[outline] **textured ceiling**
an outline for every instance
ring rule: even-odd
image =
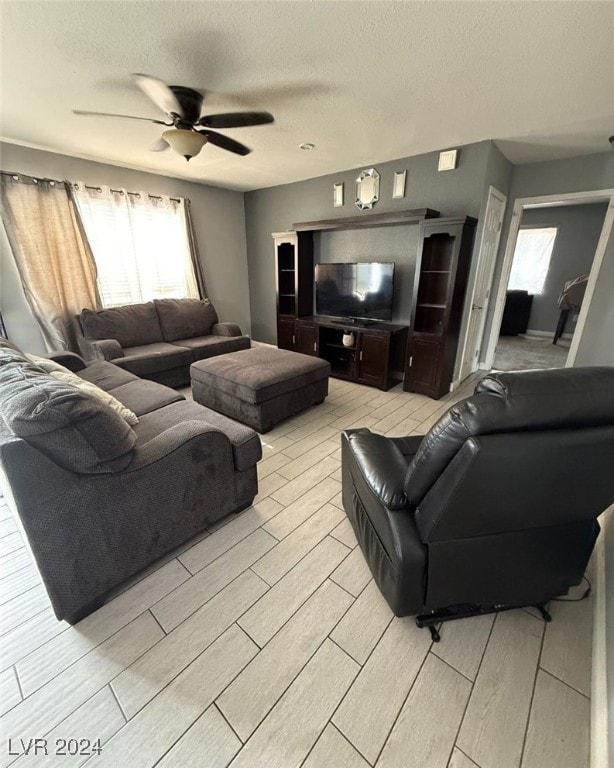
[[[6,140],[63,153],[239,189],[259,188],[491,138],[513,162],[527,162],[608,150],[607,137],[614,132],[614,2],[605,2],[295,2],[193,2],[21,1],[0,3],[2,38],[2,98],[0,134]],[[72,115],[72,108],[164,117],[132,83],[130,72],[146,72],[167,81],[206,90],[204,113],[246,109],[269,110],[277,117],[275,125],[224,131],[255,150],[247,158],[235,156],[209,145],[188,164],[173,152],[153,153],[147,148],[161,133],[161,125]],[[313,142],[317,149],[308,153],[297,148],[300,142]]]

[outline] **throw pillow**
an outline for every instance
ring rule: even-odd
[[[126,407],[111,394],[103,390],[96,385],[81,378],[58,363],[54,361],[28,354],[27,357],[36,365],[59,381],[72,385],[89,394],[97,398],[109,406],[125,420],[129,425],[133,426],[137,424],[139,420],[135,413]]]

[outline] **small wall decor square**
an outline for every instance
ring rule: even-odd
[[[333,207],[342,207],[344,203],[344,183],[337,183],[333,185]]]
[[[443,171],[452,170],[456,169],[457,165],[458,155],[458,149],[451,150],[440,152],[439,158],[438,171]]]
[[[406,171],[402,171],[400,172],[395,172],[394,177],[392,197],[395,198],[402,198],[405,196],[406,176]]]

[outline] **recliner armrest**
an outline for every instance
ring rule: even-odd
[[[343,437],[348,443],[354,460],[370,490],[384,506],[391,510],[407,509],[407,499],[404,489],[404,482],[408,467],[408,461],[391,439],[365,429],[359,430],[348,430],[343,433]]]
[[[240,336],[242,335],[240,327],[238,325],[231,323],[217,323],[212,326],[210,331],[211,335],[227,336],[229,337]]]

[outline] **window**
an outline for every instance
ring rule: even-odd
[[[85,230],[96,262],[98,287],[103,306],[108,307],[148,301],[157,298],[198,298],[199,294],[192,262],[185,216],[185,201],[153,198],[146,194],[132,195],[123,190],[117,191],[106,188],[90,189],[79,183],[75,189],[75,195]]]
[[[512,290],[525,290],[532,294],[542,294],[557,233],[557,227],[547,228],[529,228],[521,229],[518,235],[508,287]]]

